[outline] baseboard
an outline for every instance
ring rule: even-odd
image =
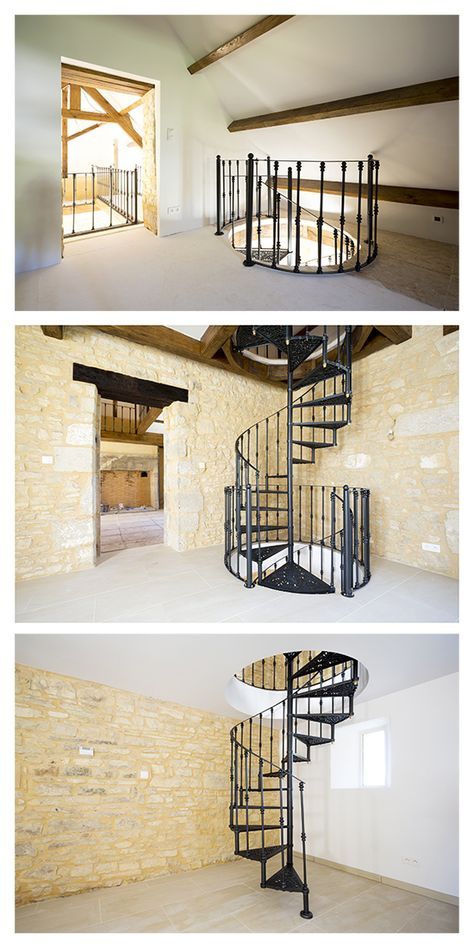
[[[307,860],[324,866],[355,875],[360,876],[379,883],[403,889],[407,891],[440,901],[455,905],[459,905],[459,897],[425,887],[420,886],[400,880],[394,879],[354,867],[349,866],[321,857],[307,855]],[[300,852],[297,855],[302,856]]]

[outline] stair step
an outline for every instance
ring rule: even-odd
[[[319,398],[310,400],[293,403],[293,409],[299,409],[309,407],[320,407],[350,404],[350,398],[344,393],[337,393],[331,395],[323,396]]]
[[[278,507],[272,506],[261,505],[257,506],[252,506],[251,509],[253,512],[258,510],[262,511],[285,512],[286,514],[288,507]],[[241,510],[244,511],[246,510],[246,506],[241,504]]]
[[[293,464],[313,464],[314,460],[305,459],[297,458],[293,458],[292,460]]]
[[[350,713],[321,713],[319,714],[296,714],[295,717],[298,720],[305,720],[332,725],[340,723],[350,717]]]
[[[323,442],[315,442],[303,440],[295,440],[294,438],[292,444],[310,448],[313,450],[332,447],[334,446],[332,442],[331,443]]]
[[[326,738],[314,735],[308,735],[296,733],[295,737],[299,740],[304,743],[308,746],[315,746],[330,743],[332,743],[332,738]]]
[[[323,341],[323,336],[316,336],[308,335],[306,336],[295,336],[291,338],[289,347],[288,360],[288,366],[291,372],[299,367],[312,353],[322,345]]]
[[[253,824],[244,826],[239,825],[234,827],[234,831],[239,833],[244,832],[262,831],[263,830],[267,831],[274,830],[278,830],[282,828],[286,829],[286,824],[282,826],[279,824],[270,824],[266,825],[256,824]]]
[[[326,651],[321,651],[318,655],[313,658],[295,673],[293,677],[295,679],[303,676],[312,672],[316,672],[324,670],[327,668],[341,664],[341,656],[337,653]]]
[[[331,593],[333,590],[329,585],[302,567],[293,562],[287,562],[263,579],[260,585],[277,590],[296,593],[317,594]]]
[[[306,757],[302,757],[295,754],[293,754],[292,761],[297,763],[302,762],[306,763],[309,762],[308,758]],[[286,755],[283,759],[283,762],[287,762],[288,759]]]
[[[297,695],[295,697],[301,700],[307,698],[318,698],[344,696],[350,696],[354,694],[358,684],[352,680],[346,681],[331,685],[326,686]]]
[[[337,430],[343,427],[347,426],[348,422],[344,420],[338,421],[313,421],[297,422],[293,422],[293,425],[298,427],[305,428],[324,429],[333,430]]]
[[[288,548],[287,542],[282,544],[277,544],[265,547],[256,547],[252,548],[252,561],[257,563],[265,560]],[[247,553],[247,549],[241,549],[241,556],[245,558]]]
[[[239,804],[236,809],[243,810],[249,809],[256,810],[261,810],[263,806],[257,805],[249,805],[247,808],[246,804]],[[274,809],[279,810],[281,805],[276,804],[274,805],[264,804],[262,809]],[[235,804],[233,804],[233,808],[235,808]]]
[[[340,375],[344,375],[346,371],[345,367],[333,363],[329,363],[324,367],[322,364],[318,366],[302,378],[294,381],[293,387],[294,391],[306,386],[315,385],[326,379],[334,378]]]
[[[280,524],[278,525],[259,525],[252,525],[251,530],[254,533],[260,531],[264,532],[273,531],[284,530],[288,529],[288,524]],[[241,527],[241,533],[247,533],[247,529],[244,523]]]
[[[248,859],[256,861],[265,862],[269,859],[278,854],[285,851],[287,847],[285,843],[283,846],[270,846],[255,848],[241,851],[236,854]]]
[[[268,475],[267,479],[278,479],[282,478],[287,479],[288,475],[286,474],[276,474],[272,475]]]
[[[285,865],[266,881],[265,886],[274,889],[290,892],[302,892],[304,888],[303,882],[292,865]]]
[[[279,777],[284,775],[284,770],[277,770],[268,772],[262,774],[263,777]]]

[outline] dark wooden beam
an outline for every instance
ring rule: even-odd
[[[390,340],[391,343],[397,345],[411,338],[412,336],[412,326],[395,326],[379,325],[374,328],[383,336]]]
[[[208,326],[200,341],[201,349],[202,356],[212,357],[235,332],[238,326],[223,325],[225,326]]]
[[[444,325],[443,328],[443,336],[445,336],[449,334],[459,330],[459,325]]]
[[[62,340],[64,337],[64,326],[44,325],[41,326],[42,331],[45,336],[53,338]]]
[[[144,405],[151,407],[162,408],[176,401],[188,402],[188,390],[170,385],[124,375],[90,366],[73,363],[73,380],[94,384],[102,397],[114,400]]]
[[[379,201],[441,208],[458,209],[459,205],[459,192],[442,189],[423,188],[403,186],[379,185],[378,192]],[[320,194],[320,183],[318,179],[301,179],[300,186],[301,191]],[[337,181],[324,180],[323,193],[341,195],[341,182]],[[346,181],[345,186],[345,195],[351,197],[358,197],[358,183]],[[287,177],[277,177],[277,187],[279,191],[287,189]],[[367,184],[362,184],[362,197],[367,197]],[[273,178],[269,185],[273,188]],[[266,185],[270,183],[267,178]]]
[[[221,59],[246,45],[267,32],[273,29],[282,23],[292,18],[293,15],[285,16],[269,16],[265,17],[248,29],[215,49],[188,67],[188,72],[192,75],[202,70],[213,63]]]
[[[341,99],[235,120],[228,127],[229,132],[233,132],[313,121],[385,110],[404,108],[459,99],[459,77],[451,77],[442,79]]]
[[[248,377],[250,376],[264,382],[272,383],[267,368],[261,364],[245,360],[245,365],[234,362],[230,363],[227,358],[209,357],[202,354],[200,341],[191,338],[182,333],[164,326],[100,326],[89,327],[136,343],[149,346],[220,369]]]
[[[102,441],[112,441],[130,443],[136,443],[140,444],[153,445],[161,447],[163,446],[163,434],[136,434],[107,430],[101,428],[101,432],[100,436]]]
[[[361,351],[367,342],[374,328],[373,326],[357,326],[353,327],[352,336],[352,349],[353,355]]]

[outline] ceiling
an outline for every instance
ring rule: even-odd
[[[298,15],[192,77],[193,83],[209,82],[230,120],[447,77],[458,75],[458,20],[457,16],[399,15],[362,16],[313,16]],[[239,157],[251,147],[256,155],[267,154],[280,159],[361,159],[371,152],[380,159],[384,183],[424,187],[458,188],[458,102],[447,102],[413,108],[385,111],[228,135],[228,156]],[[189,54],[190,63],[255,23],[261,16],[172,16],[168,20]]]
[[[234,673],[253,661],[273,654],[296,649],[329,649],[349,655],[364,663],[368,671],[369,681],[364,693],[365,701],[456,672],[458,667],[458,636],[447,634],[316,634],[294,632],[283,634],[175,634],[16,634],[16,660],[23,664],[77,678],[101,683],[125,690],[233,717],[238,713],[226,702],[226,688]]]

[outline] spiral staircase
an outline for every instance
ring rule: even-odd
[[[235,444],[235,485],[225,488],[225,566],[249,588],[259,585],[285,592],[312,594],[333,594],[338,584],[342,595],[350,597],[370,580],[370,493],[367,488],[303,483],[304,464],[316,467],[320,451],[337,446],[338,433],[351,422],[352,386],[352,348],[351,327],[306,327],[296,332],[293,326],[240,326],[234,337],[234,349],[248,358],[278,362],[286,374],[287,402],[285,407],[255,424],[239,435]]]
[[[260,887],[303,894],[303,907],[299,915],[306,919],[312,918],[309,902],[304,805],[305,782],[294,771],[294,766],[311,762],[311,748],[334,743],[336,727],[353,715],[354,696],[359,684],[359,663],[353,658],[330,651],[310,652],[294,651],[262,660],[244,668],[237,677],[244,685],[284,695],[277,703],[234,726],[230,733],[231,748],[229,825],[234,834],[235,855],[260,863]],[[303,860],[301,876],[295,867],[295,854]],[[301,850],[296,852],[295,829],[299,832]]]

